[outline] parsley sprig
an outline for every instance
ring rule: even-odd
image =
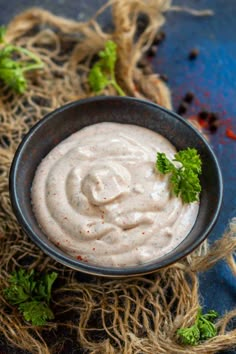
[[[203,315],[201,309],[198,310],[196,321],[193,325],[194,326],[181,328],[177,330],[177,334],[181,343],[187,345],[196,345],[200,342],[213,337],[217,335],[217,330],[213,322],[218,316],[217,312],[213,310],[211,310],[207,313]]]
[[[163,174],[170,174],[170,184],[173,192],[175,196],[180,196],[184,203],[188,203],[199,200],[199,195],[201,188],[199,177],[201,173],[202,169],[202,162],[198,153],[195,148],[187,148],[186,150],[182,150],[175,154],[173,161],[181,164],[180,167],[176,167],[166,156],[165,153],[157,153],[156,169]]]
[[[117,58],[117,51],[116,53],[117,46],[114,41],[109,40],[105,44],[104,50],[100,51],[98,55],[100,59],[93,65],[89,73],[88,79],[90,86],[93,91],[98,93],[108,86],[111,85],[116,89],[117,93],[121,96],[125,96],[124,92],[117,82],[115,75],[115,66]]]
[[[6,299],[10,304],[14,305],[18,305],[18,310],[22,313],[25,320],[32,323],[33,325],[40,326],[45,325],[48,320],[54,319],[54,315],[52,311],[49,306],[51,295],[52,286],[57,277],[57,273],[53,272],[49,274],[42,276],[35,274],[34,269],[28,272],[23,269],[19,269],[18,271],[14,272],[9,280],[10,286],[4,290],[4,294]]]
[[[0,51],[0,79],[14,91],[21,94],[25,92],[27,87],[27,81],[25,75],[26,72],[29,71],[43,68],[43,64],[41,60],[33,53],[25,48],[13,45],[5,42],[5,37],[6,29],[4,26],[0,26],[0,44],[2,44]],[[28,60],[16,60],[15,57],[20,54],[23,54]]]

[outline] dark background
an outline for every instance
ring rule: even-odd
[[[181,5],[203,10],[207,8],[214,10],[214,17],[195,17],[185,13],[168,12],[166,16],[167,21],[164,27],[166,39],[159,47],[157,56],[153,58],[152,64],[156,72],[168,75],[175,111],[178,107],[181,99],[188,90],[195,94],[195,99],[186,116],[193,115],[203,110],[213,111],[219,114],[221,124],[217,132],[211,135],[211,143],[221,165],[224,182],[224,195],[222,211],[218,221],[209,238],[210,243],[220,237],[225,229],[230,218],[236,215],[236,141],[226,137],[225,133],[226,127],[232,127],[236,133],[236,22],[235,18],[236,12],[236,0],[176,0],[173,5]],[[106,1],[102,0],[10,0],[6,1],[0,0],[0,24],[7,24],[13,16],[26,9],[33,6],[40,6],[51,11],[56,14],[81,21],[88,19]],[[200,276],[201,283],[200,290],[202,298],[202,303],[205,309],[215,309],[221,314],[234,308],[236,304],[236,283],[235,279],[224,262],[220,262],[217,266]],[[21,354],[19,350],[15,351],[0,342],[0,354]],[[188,53],[195,47],[199,48],[199,55],[195,61],[188,60]],[[112,23],[111,16],[107,13],[100,18],[105,27]],[[236,354],[236,349],[230,352]]]

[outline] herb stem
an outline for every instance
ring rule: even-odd
[[[114,87],[120,96],[126,96],[126,94],[125,93],[117,83],[115,80],[111,80],[111,83]]]
[[[30,65],[26,68],[22,68],[23,71],[32,70],[28,68],[30,67],[34,69],[35,68],[41,68],[43,67],[43,63],[39,57],[33,53],[26,49],[21,47],[11,45],[12,50],[10,51],[16,51],[16,52],[24,54],[35,61],[36,64],[37,62],[37,67],[34,67]],[[34,65],[36,65],[35,63]]]
[[[43,64],[38,63],[38,64],[27,65],[27,66],[22,68],[22,72],[24,72],[32,70],[41,69],[43,68]]]
[[[122,89],[118,84],[116,80],[114,71],[112,70],[110,70],[111,79],[111,83],[116,90],[120,96],[126,96],[125,92]]]

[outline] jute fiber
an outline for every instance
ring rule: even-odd
[[[146,75],[137,64],[151,44],[156,33],[164,23],[164,12],[171,10],[179,11],[179,8],[171,8],[171,0],[120,0],[108,2],[89,22],[81,23],[56,16],[42,9],[34,8],[19,14],[8,26],[7,37],[8,41],[27,48],[37,54],[45,64],[43,70],[28,74],[28,91],[22,95],[13,94],[7,87],[0,86],[0,208],[0,282],[1,289],[7,286],[10,273],[19,267],[34,268],[39,272],[56,271],[60,274],[53,296],[52,308],[56,316],[55,320],[42,328],[32,326],[24,321],[16,309],[8,304],[0,292],[0,333],[9,343],[34,354],[63,353],[72,353],[71,338],[87,353],[106,354],[164,353],[173,354],[212,353],[236,346],[236,329],[230,329],[230,324],[236,315],[236,309],[224,315],[217,323],[218,335],[195,347],[183,346],[177,343],[176,331],[179,327],[191,325],[194,321],[201,302],[198,289],[199,285],[198,274],[214,266],[217,261],[223,258],[236,276],[236,267],[233,253],[236,248],[236,220],[232,220],[224,235],[210,249],[205,242],[196,252],[185,259],[151,275],[120,280],[113,280],[83,277],[54,261],[39,250],[22,231],[13,214],[10,203],[8,188],[8,173],[14,153],[23,136],[29,128],[47,113],[70,101],[92,96],[87,80],[88,72],[95,55],[101,50],[108,39],[114,40],[118,46],[117,79],[127,95],[149,99],[171,109],[170,91],[157,74]],[[108,33],[103,30],[98,21],[99,15],[108,8],[112,10],[114,29]],[[147,27],[141,35],[137,35],[137,20],[140,13],[145,14],[149,21]],[[110,88],[103,91],[104,95],[117,94]]]

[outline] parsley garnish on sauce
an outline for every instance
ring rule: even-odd
[[[202,162],[198,153],[195,148],[187,148],[186,150],[182,150],[175,154],[174,157],[173,162],[177,162],[180,163],[180,167],[176,167],[166,156],[165,153],[157,153],[156,168],[160,173],[165,174],[170,174],[170,183],[171,189],[175,195],[181,197],[182,201],[186,203],[194,202],[199,200],[199,195],[201,188],[199,177],[201,173],[202,169]]]

